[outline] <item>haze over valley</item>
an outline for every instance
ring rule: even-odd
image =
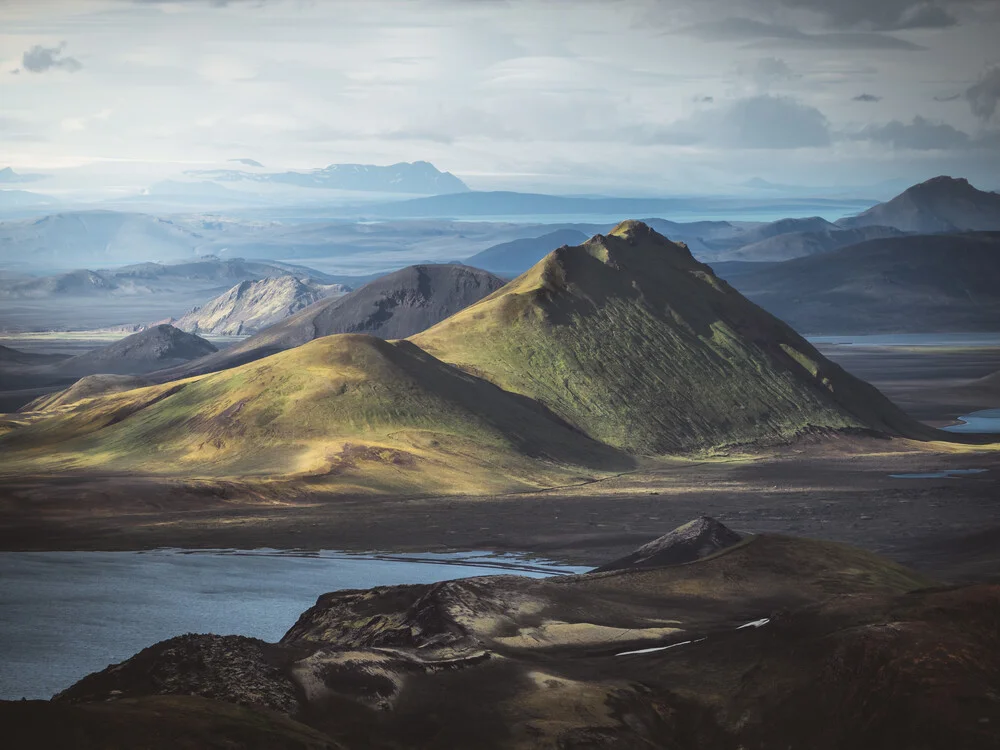
[[[539,0],[303,3],[296,0],[18,0],[0,5],[0,596],[0,711],[11,748],[400,748],[993,749],[1000,739],[1000,261],[1000,70],[993,50],[1000,10],[993,1],[605,0],[570,5]]]

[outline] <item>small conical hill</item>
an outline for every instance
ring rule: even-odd
[[[750,302],[692,257],[686,246],[671,242],[640,222],[625,221],[607,236],[597,235],[580,246],[559,248],[504,288],[410,340],[434,356],[509,390],[537,400],[591,437],[635,454],[657,454],[723,446],[785,441],[804,433],[827,430],[865,430],[924,437],[930,432],[906,416],[873,388],[824,358],[788,326]]]

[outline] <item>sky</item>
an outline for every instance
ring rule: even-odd
[[[308,169],[334,163],[384,164],[425,159],[476,187],[627,194],[728,192],[753,179],[801,186],[866,186],[892,180],[918,181],[941,173],[967,177],[983,188],[1000,189],[1000,0],[481,0],[0,0],[0,167],[41,171],[85,165],[155,164],[166,170],[192,169],[250,157],[273,169]]]

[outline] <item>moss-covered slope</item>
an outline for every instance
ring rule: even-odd
[[[685,245],[673,243],[640,222],[625,221],[607,236],[598,235],[580,246],[559,248],[504,288],[410,340],[433,355],[511,391],[536,399],[595,439],[636,454],[654,454],[738,444],[782,441],[815,430],[873,430],[916,437],[929,436],[929,431],[908,418],[873,388],[827,360],[785,324],[751,303],[691,256]]]
[[[538,404],[446,365],[405,341],[391,343],[364,335],[330,336],[247,365],[213,375],[84,400],[53,411],[28,415],[27,424],[0,438],[5,469],[15,472],[97,470],[195,476],[313,477],[318,481],[334,480],[341,487],[387,491],[492,491],[551,485],[631,467],[633,460],[576,432]]]

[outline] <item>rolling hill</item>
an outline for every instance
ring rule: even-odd
[[[351,290],[340,284],[325,285],[318,283],[309,278],[297,278],[293,276],[282,276],[254,281],[243,281],[218,297],[180,317],[174,324],[179,329],[194,333],[225,335],[239,335],[255,333],[276,323],[321,299],[342,296]]]
[[[536,400],[591,437],[634,454],[657,454],[730,445],[787,440],[802,433],[820,430],[876,430],[896,434],[919,435],[927,433],[870,386],[827,360],[785,324],[751,303],[693,258],[686,247],[672,243],[640,222],[626,221],[607,236],[598,235],[579,247],[562,247],[496,293],[410,340],[435,356],[513,392]]]
[[[963,332],[996,330],[1000,315],[1000,232],[908,236],[867,241],[831,252],[771,265],[756,272],[743,269],[731,277],[734,285],[743,294],[802,333],[831,334],[905,332]]]
[[[8,471],[25,466],[113,470],[173,476],[304,477],[333,482],[348,490],[456,492],[526,488],[628,468],[631,459],[582,435],[532,401],[506,392],[439,362],[408,342],[387,342],[367,335],[329,336],[244,366],[198,379],[170,383],[86,400],[54,411],[0,439]]]
[[[846,229],[876,225],[894,227],[906,232],[926,234],[947,232],[1000,231],[1000,194],[978,190],[965,179],[940,176],[911,187],[886,203],[879,204],[856,216],[841,219],[837,223]]]

